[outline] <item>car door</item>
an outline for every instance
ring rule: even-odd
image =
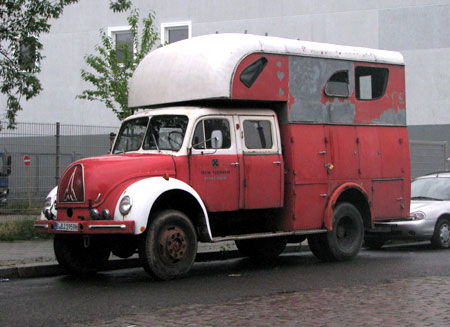
[[[284,204],[282,200],[283,192],[282,176],[283,168],[283,160],[281,154],[281,149],[275,117],[267,116],[239,116],[239,121],[241,128],[241,135],[240,139],[242,144],[244,181],[243,185],[244,189],[244,208],[248,209],[271,208],[280,207]]]
[[[240,170],[232,116],[226,117],[223,116],[219,117],[208,117],[200,119],[196,123],[191,143],[191,153],[189,157],[190,179],[190,184],[199,194],[202,198],[208,210],[213,212],[224,211],[233,211],[239,209],[239,200]]]

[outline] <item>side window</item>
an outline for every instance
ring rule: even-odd
[[[325,94],[330,97],[348,97],[349,95],[349,84],[348,71],[340,71],[333,74],[328,81],[325,88]]]
[[[372,100],[380,98],[385,94],[386,88],[388,80],[389,73],[388,69],[385,68],[369,67],[360,66],[355,68],[356,95],[357,100]]]
[[[248,149],[271,149],[273,146],[272,134],[270,121],[266,120],[244,120],[244,129],[245,147]]]
[[[230,126],[228,120],[224,119],[218,119],[214,118],[212,119],[205,119],[199,122],[198,123],[194,131],[192,145],[194,149],[226,149],[231,147]]]

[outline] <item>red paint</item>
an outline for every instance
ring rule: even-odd
[[[288,56],[265,54],[251,54],[243,59],[237,68],[234,77],[232,85],[232,99],[248,99],[274,101],[287,101],[289,98],[289,65]],[[254,83],[249,89],[239,79],[242,71],[249,65],[261,57],[265,57],[268,61],[266,66]]]
[[[24,165],[28,167],[29,165],[30,167],[31,159],[30,161],[30,156],[26,155],[23,157]]]

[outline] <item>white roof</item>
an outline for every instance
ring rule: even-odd
[[[251,53],[264,53],[327,58],[389,64],[404,65],[403,56],[398,52],[311,42],[265,36],[259,36],[247,34],[213,34],[196,37],[171,44],[152,51],[139,64],[130,82],[129,95],[129,107],[135,107],[152,106],[162,104],[204,99],[210,99],[231,98],[231,89],[234,71],[241,60]]]

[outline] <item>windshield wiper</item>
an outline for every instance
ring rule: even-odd
[[[151,124],[152,123],[149,123],[149,127],[147,127],[151,129],[151,131],[152,137],[156,147],[159,153],[161,152],[157,143],[153,128]]]
[[[439,201],[443,201],[442,199],[432,198],[434,197],[421,196],[418,196],[410,198],[413,200],[428,200]]]

